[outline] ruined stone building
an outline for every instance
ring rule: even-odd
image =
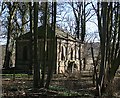
[[[47,60],[46,65],[49,66],[50,64],[54,64],[51,62],[55,62],[54,70],[58,73],[64,72],[68,67],[69,64],[74,62],[74,67],[71,67],[71,71],[75,66],[79,71],[80,59],[80,49],[81,45],[80,44],[80,40],[79,40],[74,36],[67,32],[65,32],[62,30],[58,28],[56,28],[55,41],[53,46],[53,39],[54,34],[50,27],[48,27],[47,42],[47,48],[46,55],[47,53],[46,62]],[[31,67],[31,52],[30,47],[31,49],[30,33],[28,32],[18,37],[16,41],[16,65],[15,65],[18,70],[22,70],[26,71],[30,69]],[[44,39],[45,27],[42,26],[38,28],[38,58],[38,62],[40,66],[40,68],[43,64],[44,59],[43,55],[44,51]],[[55,48],[55,51],[53,51],[53,47]],[[56,59],[53,59],[54,58]]]

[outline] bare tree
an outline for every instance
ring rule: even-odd
[[[105,2],[98,2],[97,4],[97,8],[96,10],[94,6],[94,8],[97,14],[98,22],[98,27],[100,39],[100,52],[101,50],[100,56],[101,58],[100,69],[98,83],[98,90],[99,96],[101,96],[103,92],[106,87],[109,87],[113,80],[116,72],[120,64],[120,61],[118,60],[120,56],[119,43],[120,39],[119,36],[120,36],[118,32],[119,32],[120,28],[119,30],[120,15],[119,12],[120,8],[119,6],[120,4],[118,2],[114,3],[110,2],[111,3]]]
[[[21,35],[24,34],[25,30],[25,23],[26,25],[29,21],[28,19],[28,22],[26,18],[27,16],[29,4],[24,2],[19,2],[18,5],[19,12],[21,16],[21,23],[22,21],[21,28],[21,34],[20,32]]]
[[[9,10],[8,14],[9,13],[8,21],[7,34],[7,39],[6,50],[5,54],[6,52],[5,57],[4,63],[3,67],[5,68],[9,68],[10,66],[10,58],[12,54],[10,50],[9,51],[10,46],[9,48],[10,42],[10,40],[13,27],[12,25],[12,21],[15,14],[16,7],[16,3],[14,2],[12,5],[11,2],[7,2],[9,3],[6,3],[7,6]]]

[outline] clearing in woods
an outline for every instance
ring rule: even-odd
[[[2,98],[9,98],[7,97],[14,98],[19,98],[17,97],[24,98],[31,98],[36,96],[38,98],[40,97],[41,98],[40,96],[44,96],[44,98],[45,98],[45,95],[48,98],[48,96],[53,98],[54,95],[54,97],[59,96],[70,96],[74,97],[75,95],[76,97],[89,98],[87,97],[91,98],[95,97],[95,86],[93,84],[92,77],[92,73],[88,71],[82,71],[80,76],[80,73],[67,73],[67,72],[64,74],[57,74],[53,76],[50,86],[48,90],[43,88],[37,90],[33,90],[32,85],[33,87],[33,81],[32,76],[29,76],[25,74],[16,74],[15,76],[15,80],[13,80],[13,75],[8,74],[6,75],[1,75],[3,76],[2,81],[2,92],[3,90],[2,96],[5,96]],[[119,89],[115,89],[114,92],[114,96],[118,96],[117,97],[120,95],[120,91],[117,91],[120,89],[120,85],[118,85],[117,81],[119,81],[120,79],[118,78],[116,78],[116,84]],[[104,97],[106,96],[107,98],[107,94],[105,94]]]

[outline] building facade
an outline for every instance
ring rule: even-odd
[[[54,34],[50,27],[48,27],[47,40],[46,60],[46,65],[49,66],[51,64],[55,65],[54,68],[55,72],[58,73],[64,72],[68,69],[69,65],[73,63],[73,67],[72,65],[71,70],[72,72],[74,69],[75,68],[79,70],[80,68],[80,59],[81,51],[80,53],[81,45],[80,40],[79,40],[74,36],[69,33],[67,33],[62,30],[58,28],[56,28],[56,31],[55,38],[53,41]],[[18,70],[22,70],[26,71],[31,69],[32,68],[31,61],[32,61],[31,48],[30,33],[28,32],[16,39],[16,63],[15,65]],[[38,59],[38,63],[41,69],[42,65],[43,67],[44,61],[44,41],[45,27],[42,26],[38,28]]]

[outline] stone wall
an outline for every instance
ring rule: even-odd
[[[58,39],[57,42],[57,69],[58,67],[57,72],[60,73],[65,72],[66,69],[67,71],[68,63],[69,62],[75,62],[75,64],[79,67],[77,68],[79,71],[80,66],[79,68],[80,64],[79,55],[80,52],[79,51],[80,46],[78,45],[81,44],[75,41],[69,41],[61,39]]]
[[[5,45],[0,45],[0,69],[4,63],[5,53]]]

